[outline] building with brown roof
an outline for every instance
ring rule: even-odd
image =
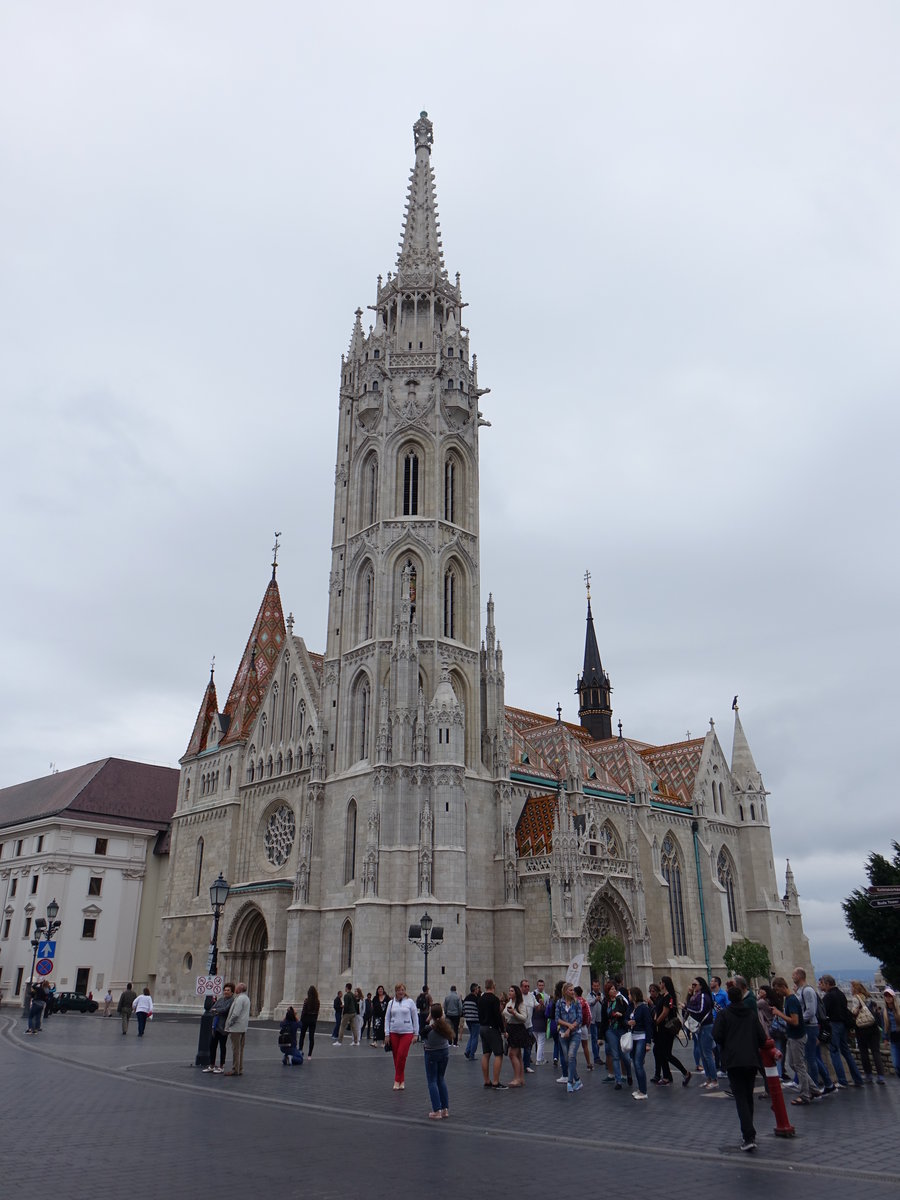
[[[45,917],[47,905],[56,900],[61,924],[52,956],[43,955],[51,968],[44,977],[59,991],[92,991],[96,999],[109,987],[120,990],[130,981],[155,984],[160,906],[167,866],[167,836],[177,799],[178,770],[112,758],[107,758],[0,790],[0,995],[4,1001],[21,999],[30,977],[34,955],[31,942],[38,920]]]

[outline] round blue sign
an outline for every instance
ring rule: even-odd
[[[37,973],[42,976],[49,975],[53,970],[53,960],[44,958],[37,961],[36,966]]]

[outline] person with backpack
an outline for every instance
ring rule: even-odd
[[[825,1033],[819,1019],[819,1010],[820,998],[815,990],[808,984],[805,970],[799,966],[791,973],[796,993],[801,1002],[803,1019],[806,1035],[805,1052],[809,1077],[812,1085],[824,1094],[834,1094],[836,1089],[821,1055],[820,1043]]]
[[[836,984],[834,977],[828,973],[819,979],[819,984],[824,994],[824,1008],[830,1023],[831,1033],[829,1048],[832,1064],[837,1080],[836,1086],[843,1089],[849,1086],[844,1069],[844,1061],[848,1066],[854,1087],[863,1087],[862,1077],[850,1050],[846,1032],[852,1028],[852,1019],[848,1009],[847,999],[844,993]]]
[[[293,1007],[289,1007],[286,1012],[285,1017],[280,1026],[278,1034],[278,1046],[282,1056],[282,1065],[303,1065],[303,1051],[298,1050],[297,1039],[300,1023]]]
[[[453,1029],[453,1036],[452,1043],[454,1047],[458,1046],[459,1036],[459,1030],[462,1014],[462,1002],[457,991],[456,985],[451,985],[450,991],[445,999],[443,1007],[443,1013]]]

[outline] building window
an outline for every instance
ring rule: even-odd
[[[348,805],[345,824],[345,847],[344,870],[344,884],[350,883],[355,877],[356,871],[357,810],[357,805],[355,799],[351,799]]]
[[[231,784],[231,780],[232,770],[230,765],[226,767],[225,780],[225,787],[229,788]]]
[[[88,894],[90,896],[100,896],[102,888],[102,877],[91,877],[89,881]]]
[[[95,847],[94,854],[100,856],[104,856],[107,854],[108,846],[108,839],[104,838],[97,838],[95,841]]]
[[[17,893],[18,881],[18,877],[13,877],[11,880],[9,893],[10,897],[15,897]]]
[[[353,940],[352,925],[350,921],[346,920],[342,928],[341,935],[341,972],[346,972],[352,970],[352,956]]]
[[[670,925],[672,936],[673,951],[675,955],[685,955],[687,951],[683,901],[682,880],[681,868],[674,839],[668,834],[661,845],[661,872],[668,884]]]
[[[8,939],[10,934],[11,922],[11,918],[7,918],[4,920],[3,931],[3,938]]]
[[[368,754],[370,707],[370,688],[368,679],[363,678],[357,690],[356,713],[356,732],[357,740],[355,761],[366,759]]]
[[[33,876],[31,884],[31,895],[35,895],[37,893],[39,880],[37,876]]]
[[[362,640],[368,640],[374,637],[374,616],[375,582],[373,570],[370,566],[364,575],[362,601],[363,606],[362,617]]]
[[[200,837],[197,843],[195,854],[195,897],[200,895],[200,891],[202,883],[202,877],[204,850],[204,839]]]
[[[36,854],[42,852],[44,841],[44,835],[39,835],[36,840],[35,850]]]
[[[455,571],[451,568],[445,573],[444,580],[443,615],[443,636],[449,638],[456,638],[456,594],[457,584]]]
[[[454,461],[450,457],[445,464],[444,495],[444,519],[449,522],[455,522],[455,494],[456,470]]]
[[[16,843],[16,847],[15,854],[17,857],[22,855],[24,843],[23,839],[19,839]]]
[[[97,923],[95,918],[84,918],[81,938],[88,939],[94,939],[96,932],[96,925]]]
[[[718,856],[717,863],[717,877],[726,894],[730,930],[735,933],[738,929],[737,910],[735,898],[734,873],[730,858],[723,847]]]
[[[724,787],[721,783],[718,785],[719,803],[719,810],[722,815],[725,815],[725,802]]]
[[[32,920],[31,916],[27,916],[25,919],[23,937],[26,938],[30,937]]]
[[[192,954],[189,952],[185,954],[183,961],[183,967],[186,972],[191,972],[193,965],[193,959]]]
[[[266,824],[264,836],[264,848],[268,862],[275,867],[282,867],[287,863],[294,843],[296,828],[293,810],[282,803],[269,817]]]
[[[414,451],[408,451],[404,458],[403,505],[403,515],[418,515],[419,460]]]

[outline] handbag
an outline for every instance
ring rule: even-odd
[[[626,1030],[621,1036],[620,1041],[620,1048],[622,1052],[629,1054],[633,1047],[633,1035],[630,1030]]]
[[[682,1023],[680,1019],[677,1015],[673,1015],[664,1022],[664,1028],[672,1033],[676,1036],[682,1029]]]
[[[692,1015],[687,1015],[684,1020],[684,1028],[691,1034],[696,1033],[700,1026],[700,1022]]]

